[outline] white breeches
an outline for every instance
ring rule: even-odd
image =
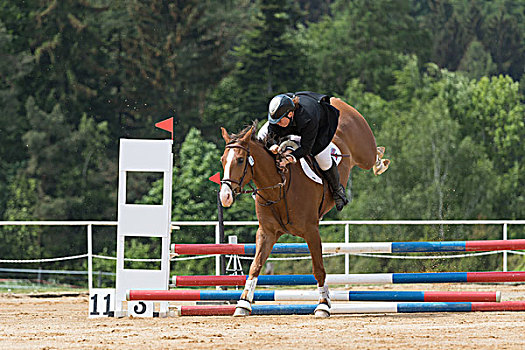
[[[331,148],[329,144],[325,149],[315,156],[315,158],[319,165],[321,169],[321,170],[325,171],[331,168],[332,165]]]

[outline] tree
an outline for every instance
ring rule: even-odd
[[[493,6],[496,8],[488,13],[481,29],[480,38],[484,45],[491,54],[494,62],[497,66],[498,73],[503,74],[507,74],[516,80],[520,78],[524,72],[525,60],[525,11],[525,4],[522,2],[506,1],[497,1],[487,6]]]
[[[236,68],[229,77],[224,80],[212,94],[206,111],[207,123],[215,125],[231,125],[233,129],[240,129],[245,125],[249,125],[253,120],[266,117],[268,101],[275,95],[283,92],[304,90],[301,69],[306,66],[302,50],[293,39],[292,32],[297,22],[297,9],[290,0],[260,0],[257,4],[257,11],[253,20],[252,29],[245,33],[245,38],[239,46],[235,48],[233,55],[236,59]]]
[[[109,141],[107,135],[107,126],[106,122],[98,123],[84,115],[81,120],[78,128],[73,128],[65,122],[65,117],[60,105],[56,105],[50,113],[46,113],[39,108],[33,98],[29,98],[25,106],[30,128],[23,136],[23,140],[26,145],[29,157],[27,167],[20,175],[35,179],[38,193],[38,201],[32,211],[34,219],[94,219],[99,215],[106,218],[112,214],[101,212],[100,207],[110,211],[111,196],[114,191],[108,193],[106,185],[115,176],[116,170],[109,165],[109,161],[104,157],[104,150]]]
[[[473,63],[478,66],[487,66],[475,68],[481,70],[475,77],[479,78],[482,71],[490,73],[508,74],[515,79],[519,79],[523,73],[524,55],[524,3],[510,0],[486,1],[482,2],[473,0],[459,2],[455,1],[418,0],[413,3],[414,16],[424,27],[432,29],[432,51],[429,60],[436,63],[441,67],[454,71],[469,69],[469,63]],[[496,71],[492,71],[491,66],[493,62],[496,66]],[[489,61],[486,53],[490,54]]]
[[[13,181],[17,170],[21,165],[26,156],[21,137],[27,127],[22,119],[18,117],[23,111],[23,104],[21,101],[21,95],[20,80],[29,73],[33,63],[31,55],[26,51],[17,52],[14,44],[12,36],[8,34],[4,25],[0,21],[0,52],[2,57],[0,63],[0,137],[2,141],[0,144],[0,177],[0,216],[1,218],[5,210],[6,206],[9,183]]]
[[[123,75],[120,90],[120,104],[122,108],[122,125],[126,133],[132,135],[149,136],[148,132],[143,130],[145,126],[162,116],[175,115],[177,127],[181,135],[185,135],[191,127],[197,124],[202,117],[207,94],[222,78],[229,69],[229,65],[225,63],[226,55],[244,22],[244,14],[249,2],[242,0],[231,0],[222,2],[190,0],[176,2],[161,0],[146,2],[134,0],[126,3],[127,13],[131,25],[121,43],[123,47],[122,58]]]
[[[420,20],[424,27],[431,29],[432,36],[428,39],[431,44],[431,53],[429,61],[436,63],[440,67],[455,70],[457,69],[469,43],[473,40],[474,34],[468,29],[467,22],[471,23],[475,22],[476,15],[479,15],[479,10],[475,5],[472,9],[472,2],[468,2],[470,6],[469,11],[464,11],[464,16],[458,13],[457,7],[451,0],[438,1],[434,0],[426,1],[426,10],[422,11],[423,16]]]
[[[103,151],[108,143],[105,123],[96,124],[93,120],[84,116],[77,129],[70,129],[64,122],[65,118],[58,104],[50,113],[45,113],[37,107],[33,98],[29,98],[25,106],[29,129],[21,138],[28,154],[27,166],[17,172],[6,191],[8,199],[4,218],[8,220],[50,220],[93,219],[111,216],[112,213],[103,212],[112,209],[110,204],[114,198],[114,192],[107,192],[108,181],[116,171],[104,157]],[[66,254],[76,254],[85,250],[84,235],[80,236],[72,234],[80,229],[67,227],[49,229],[21,227],[2,230],[2,235],[6,242],[10,242],[10,254],[19,257],[29,252],[34,258],[56,257]],[[79,261],[63,262],[61,268],[74,266],[78,269]],[[45,234],[52,229],[53,235]]]
[[[356,219],[464,219],[499,218],[494,202],[498,195],[498,171],[493,161],[479,144],[473,133],[464,133],[462,122],[456,118],[456,112],[450,105],[472,104],[472,96],[468,92],[469,80],[460,75],[441,70],[434,65],[427,66],[425,70],[419,71],[417,62],[413,61],[396,74],[397,83],[394,90],[399,97],[380,109],[375,110],[374,105],[385,103],[371,97],[361,100],[371,105],[360,108],[369,112],[364,115],[372,119],[377,118],[373,115],[388,110],[388,115],[379,132],[375,132],[377,144],[386,146],[388,157],[393,161],[387,173],[377,177],[354,168],[352,176],[353,203],[342,211],[342,217]],[[438,225],[418,227],[410,226],[392,228],[372,227],[352,228],[351,239],[358,241],[454,240],[475,239],[481,233],[477,228]],[[411,261],[377,260],[373,262],[365,258],[352,258],[352,270],[357,271],[419,271],[435,267],[435,261]],[[459,265],[440,261],[439,269],[462,269]],[[479,263],[485,266],[497,266],[496,259],[488,258]],[[500,232],[488,229],[482,236],[497,238]],[[351,93],[357,88],[352,85]]]
[[[299,4],[302,11],[302,20],[304,23],[313,22],[317,22],[324,16],[329,15],[331,10],[330,7],[334,0],[298,0]]]
[[[0,255],[5,259],[19,259],[23,256],[34,259],[40,258],[42,253],[41,241],[42,227],[11,226],[5,226],[0,228],[0,240],[2,243],[0,246]],[[6,209],[2,220],[14,221],[32,220],[33,216],[32,211],[38,200],[36,180],[19,176],[11,183],[5,191],[9,194],[9,198],[6,204]]]
[[[371,2],[362,0],[349,2],[343,1],[336,1],[333,7],[334,18],[326,18],[319,23],[310,25],[305,34],[309,44],[306,49],[306,55],[309,60],[308,65],[314,69],[309,74],[313,81],[314,88],[319,91],[323,91],[343,95],[349,80],[357,77],[367,90],[385,97],[389,96],[387,86],[394,82],[393,71],[401,68],[406,60],[404,56],[413,53],[425,55],[428,50],[428,32],[424,29],[419,28],[410,13],[410,1],[392,1],[388,0]]]
[[[481,43],[475,40],[470,43],[458,67],[458,70],[463,71],[471,78],[475,79],[479,79],[485,76],[489,76],[496,72],[497,67],[494,63],[489,53],[485,51]]]
[[[95,19],[98,14],[108,9],[94,6],[85,1],[64,0],[66,1],[53,1],[46,6],[35,11],[33,25],[35,29],[32,47],[36,61],[32,74],[23,82],[27,91],[31,91],[38,106],[47,112],[51,111],[58,102],[65,113],[65,122],[75,127],[80,123],[81,118],[84,113],[102,119],[108,119],[113,114],[102,106],[108,97],[101,92],[107,91],[105,74],[109,73],[105,68],[108,57],[104,51],[104,44],[98,34],[98,28]]]
[[[524,208],[525,194],[523,190],[525,184],[518,174],[523,170],[523,155],[525,151],[525,146],[522,141],[525,137],[525,122],[523,118],[525,114],[525,106],[522,102],[523,98],[519,91],[519,84],[507,76],[500,76],[489,78],[485,77],[477,81],[472,81],[464,90],[458,90],[458,95],[462,99],[450,105],[453,116],[462,124],[462,133],[470,135],[479,149],[487,155],[497,170],[495,189],[497,194],[493,203],[497,217],[511,218],[516,219],[525,216]],[[509,206],[509,202],[514,204]]]

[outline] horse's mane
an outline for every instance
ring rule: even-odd
[[[248,131],[253,128],[254,130],[250,137],[251,141],[259,145],[269,154],[273,157],[275,158],[275,155],[268,150],[265,146],[268,139],[268,135],[262,140],[261,140],[257,137],[258,121],[254,120],[251,125],[246,126],[244,129],[239,132],[240,133],[230,135],[231,138],[230,143],[233,143],[238,141],[244,136],[245,136]]]
[[[257,131],[258,121],[254,120],[251,125],[246,126],[245,128],[238,133],[230,135],[231,139],[230,143],[231,142],[235,142],[242,138],[243,137],[244,137],[253,127],[254,131],[251,135],[251,140],[261,144],[263,144],[257,137]]]

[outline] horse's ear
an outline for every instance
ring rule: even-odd
[[[231,140],[231,138],[225,128],[221,127],[222,136],[226,143],[229,143]]]
[[[241,141],[246,142],[248,142],[250,139],[252,135],[255,130],[255,127],[251,127],[242,138]]]

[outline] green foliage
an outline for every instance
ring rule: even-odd
[[[415,17],[423,27],[431,28],[432,37],[429,41],[432,45],[430,59],[441,67],[447,68],[451,70],[466,70],[472,74],[472,70],[487,70],[491,74],[496,73],[507,74],[518,80],[523,73],[523,68],[525,57],[523,53],[525,36],[524,3],[511,0],[491,1],[453,1],[447,0],[445,1],[418,1]],[[473,57],[474,51],[478,53],[480,57]],[[492,61],[496,66],[496,70],[492,70]],[[472,67],[467,63],[474,63],[477,67]],[[486,53],[490,53],[490,61],[487,57]]]
[[[97,124],[86,116],[83,116],[78,127],[74,129],[65,124],[65,118],[60,106],[56,105],[50,113],[46,113],[37,107],[33,98],[29,98],[26,104],[27,118],[30,122],[31,129],[24,134],[23,139],[29,155],[28,164],[25,175],[38,180],[38,200],[32,212],[33,218],[50,219],[60,219],[93,217],[95,213],[100,212],[98,206],[104,203],[109,203],[111,194],[106,191],[103,186],[108,183],[107,179],[113,177],[106,167],[107,161],[103,156],[104,148],[109,141],[107,134],[107,123],[103,122]]]
[[[316,79],[313,89],[341,94],[345,91],[347,83],[350,79],[357,78],[363,83],[368,91],[372,91],[381,96],[389,96],[387,87],[393,83],[393,71],[403,66],[406,54],[413,53],[425,55],[428,33],[425,29],[416,30],[416,21],[410,15],[410,1],[394,1],[386,0],[373,2],[361,0],[352,2],[338,1],[334,4],[333,17],[327,17],[322,21],[309,27],[306,34],[308,38],[309,45],[304,49],[310,65],[313,69],[311,78]]]
[[[1,161],[0,164],[0,218],[5,210],[6,203],[10,197],[7,196],[9,184],[14,182],[15,175],[17,170],[21,165],[26,156],[24,148],[20,138],[28,126],[17,116],[23,111],[23,104],[20,100],[21,96],[21,91],[20,82],[29,72],[33,64],[32,58],[29,53],[24,51],[18,52],[13,42],[13,36],[8,34],[6,29],[0,20],[0,51],[2,55],[0,62],[0,156]]]
[[[515,82],[509,77],[499,76],[500,77],[485,78],[471,82],[463,92],[465,99],[454,104],[451,109],[455,116],[461,121],[464,134],[469,134],[487,156],[497,170],[493,179],[495,192],[494,205],[496,217],[521,218],[525,214],[523,210],[525,198],[523,187],[525,183],[518,175],[523,169],[523,155],[525,151],[525,145],[522,141],[525,137],[525,107],[522,102],[522,96],[519,92],[519,84]],[[513,198],[514,205],[508,206],[509,198]]]
[[[233,54],[236,59],[236,66],[230,77],[226,78],[212,94],[209,106],[206,111],[208,121],[212,121],[217,125],[230,125],[239,128],[244,124],[250,124],[253,120],[265,117],[267,113],[267,105],[270,98],[279,93],[290,91],[298,91],[304,89],[301,79],[301,68],[307,64],[301,51],[301,47],[297,45],[291,33],[297,22],[297,10],[289,0],[260,0],[252,23],[251,29],[246,32],[240,45],[235,47]]]
[[[0,255],[4,259],[38,259],[41,255],[40,237],[43,229],[41,227],[21,226],[2,226],[0,229]],[[32,209],[37,202],[37,181],[33,179],[29,179],[19,175],[10,185],[7,190],[9,199],[7,203],[7,207],[4,215],[4,219],[10,221],[19,221],[30,220],[33,218],[32,213]],[[19,254],[23,252],[23,257]]]
[[[485,51],[482,44],[474,39],[469,45],[459,65],[458,69],[462,71],[466,72],[469,77],[475,79],[480,79],[481,77],[488,76],[492,75],[497,70],[497,66],[494,63],[489,53]]]
[[[387,146],[387,157],[392,160],[391,170],[384,177],[371,179],[359,171],[353,175],[353,193],[356,199],[351,215],[356,218],[368,217],[373,219],[379,217],[395,219],[402,218],[450,219],[492,217],[496,171],[494,160],[483,151],[479,152],[480,145],[473,136],[475,128],[470,122],[467,135],[462,127],[465,113],[459,114],[448,106],[471,105],[473,96],[466,92],[469,82],[445,71],[437,72],[430,66],[427,73],[420,74],[414,61],[396,75],[398,83],[392,90],[398,92],[399,98],[388,103],[384,109],[390,111],[387,119],[382,125],[380,132],[376,132],[377,144]],[[463,119],[456,119],[460,114]]]
[[[78,126],[81,116],[85,113],[91,116],[96,115],[108,120],[111,115],[102,107],[108,99],[106,87],[108,71],[104,68],[108,59],[103,38],[98,35],[99,27],[93,19],[101,12],[108,9],[92,5],[88,2],[80,2],[72,0],[64,0],[45,3],[37,2],[32,9],[32,20],[29,27],[33,29],[31,46],[36,62],[30,78],[25,80],[24,87],[28,93],[35,97],[36,104],[44,111],[50,111],[59,103],[65,111],[64,122]]]
[[[503,74],[507,74],[511,76],[515,79],[519,79],[524,72],[523,68],[525,64],[525,48],[523,44],[525,41],[525,13],[523,10],[525,6],[524,2],[517,2],[509,0],[491,2],[487,5],[493,7],[488,13],[482,29],[482,36],[484,45],[488,48],[497,67],[497,71]]]
[[[124,1],[91,0],[83,1],[0,0],[0,217],[10,220],[67,219],[115,219],[118,140],[122,137],[158,138],[166,136],[152,128],[153,122],[175,115],[174,220],[217,220],[217,186],[207,178],[221,169],[219,159],[223,144],[218,127],[222,126],[235,133],[253,120],[265,118],[268,100],[278,92],[310,90],[341,96],[364,115],[392,163],[390,170],[378,178],[363,170],[353,169],[349,185],[352,202],[341,214],[333,211],[326,218],[357,219],[523,219],[525,215],[524,150],[525,4],[521,1],[428,1],[424,0],[336,1],[244,0]],[[1,256],[53,256],[84,253],[85,245],[82,229],[19,228],[1,230]],[[351,227],[351,240],[381,240],[499,238],[495,228],[433,227],[384,229],[380,227]],[[435,261],[401,263],[352,257],[352,270],[362,272],[481,267],[497,267],[498,262],[490,257],[458,264]],[[183,227],[173,235],[176,242],[214,242],[214,227]],[[245,194],[223,213],[226,220],[254,220],[254,199]],[[133,199],[145,202],[161,198],[161,183],[144,190],[150,178],[131,184]],[[175,268],[182,273],[213,273],[213,261],[179,262]],[[241,242],[253,242],[255,229],[226,226],[226,235],[237,234]],[[308,260],[298,264],[287,262],[276,264],[276,271],[310,271]],[[322,227],[323,241],[342,241],[340,228]],[[335,257],[326,264],[334,273],[343,261]],[[131,248],[144,255],[149,247],[145,244]],[[79,262],[65,262],[62,267],[79,268]],[[521,239],[519,229],[508,234]],[[520,266],[519,256],[512,263]]]
[[[352,83],[347,91],[349,95],[363,96],[361,110],[367,111],[364,116],[375,118],[374,104],[383,105],[382,109],[389,112],[380,130],[376,134],[377,144],[387,146],[386,157],[393,160],[389,171],[377,178],[371,178],[371,174],[355,169],[352,175],[352,190],[353,202],[343,210],[340,217],[356,219],[428,219],[433,220],[498,218],[509,214],[513,218],[522,217],[523,198],[518,172],[523,146],[517,142],[518,137],[523,138],[523,105],[517,92],[519,87],[509,78],[503,77],[473,81],[430,65],[422,73],[416,61],[412,61],[403,70],[396,73],[397,84],[392,87],[398,97],[388,103],[359,94],[359,87]],[[382,241],[475,239],[479,237],[496,239],[500,237],[498,231],[491,231],[478,235],[475,228],[437,227],[420,229],[412,227],[393,229],[356,228],[353,239],[359,241],[367,240]],[[379,271],[419,270],[429,268],[436,262],[402,263],[391,260],[370,264],[370,259],[355,257],[351,259],[356,272],[369,268]],[[440,268],[453,268],[468,269],[477,264],[485,268],[498,266],[497,260],[487,258],[482,262],[474,260],[462,261],[453,266],[446,262],[439,261]],[[515,113],[520,113],[521,118],[515,118]],[[504,203],[513,203],[512,209]]]
[[[197,116],[201,118],[207,94],[231,68],[229,64],[225,64],[225,58],[236,36],[237,31],[243,27],[247,1],[206,1],[192,0],[173,2],[162,0],[157,0],[146,3],[141,1],[126,1],[126,16],[130,21],[130,27],[124,31],[125,36],[119,44],[123,47],[120,77],[121,81],[121,101],[125,117],[122,121],[130,135],[148,136],[152,131],[141,130],[138,134],[135,130],[149,125],[161,115],[176,114],[179,131],[183,136],[187,133]]]

